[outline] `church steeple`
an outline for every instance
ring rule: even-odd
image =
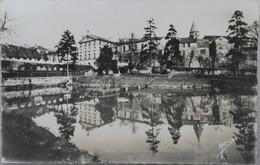
[[[190,30],[190,37],[194,39],[197,39],[199,36],[199,32],[195,24],[195,23],[194,19]]]

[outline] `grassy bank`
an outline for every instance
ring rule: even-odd
[[[83,162],[81,163],[97,161],[95,157],[85,151],[79,150],[75,145],[70,143],[64,139],[55,136],[46,129],[38,126],[28,117],[22,114],[14,114],[2,112],[2,158],[7,162]]]

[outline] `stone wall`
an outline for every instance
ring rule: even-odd
[[[68,84],[72,84],[72,77],[68,77],[62,76],[64,77],[21,77],[7,78],[3,78],[2,81],[2,86],[11,86],[24,85],[28,85],[45,86],[53,86],[64,83]]]

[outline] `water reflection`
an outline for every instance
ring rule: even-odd
[[[79,148],[92,152],[99,152],[102,158],[106,159],[113,162],[123,162],[124,158],[127,162],[151,162],[168,163],[173,161],[182,162],[224,162],[239,162],[243,160],[248,163],[254,162],[255,158],[255,148],[256,136],[255,132],[256,124],[256,95],[243,95],[221,94],[205,92],[195,95],[189,93],[177,94],[170,90],[160,90],[160,92],[153,90],[140,90],[122,93],[118,94],[100,95],[91,90],[85,88],[79,89],[58,89],[38,89],[38,94],[36,91],[12,93],[10,96],[7,90],[3,97],[4,116],[10,114],[14,116],[22,115],[24,120],[28,120],[35,121],[37,125],[48,128],[52,133],[53,124],[49,124],[48,121],[41,122],[40,118],[46,115],[56,117],[56,123],[54,125],[58,126],[59,137],[74,144]],[[236,137],[235,146],[224,153],[226,160],[220,160],[216,158],[219,143],[232,137]],[[102,146],[100,140],[110,140],[111,144],[107,144]],[[197,158],[197,155],[189,152],[200,153],[209,156]],[[215,132],[219,137],[212,137],[209,132]],[[132,160],[126,159],[131,155],[136,155]],[[12,121],[21,122],[25,121],[19,120],[15,117]],[[188,152],[189,158],[185,157],[185,152]],[[86,141],[81,139],[89,139],[91,144]],[[135,147],[134,142],[138,143],[139,147]],[[195,137],[197,145],[192,142]],[[118,140],[115,136],[121,137]],[[112,144],[117,145],[112,147]]]

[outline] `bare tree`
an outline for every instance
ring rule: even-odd
[[[3,15],[3,19],[2,17],[0,27],[0,31],[3,35],[3,33],[7,33],[9,36],[14,37],[12,36],[17,34],[13,31],[13,20],[14,19],[10,18],[10,14],[9,14],[5,11]]]

